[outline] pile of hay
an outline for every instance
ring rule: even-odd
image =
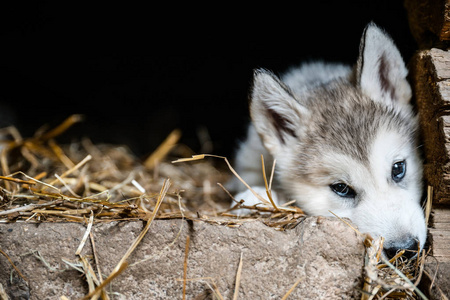
[[[203,219],[214,222],[214,218],[222,216],[233,217],[226,209],[230,200],[225,188],[220,184],[226,182],[231,173],[223,168],[219,170],[215,165],[213,159],[175,164],[169,158],[190,156],[194,154],[185,146],[176,144],[180,135],[178,130],[173,131],[159,148],[144,161],[139,160],[124,146],[100,144],[95,146],[88,138],[61,147],[54,138],[81,119],[77,114],[69,118],[58,127],[47,132],[38,132],[34,137],[23,139],[14,127],[3,128],[0,157],[0,166],[4,176],[0,176],[0,220],[4,222],[24,221],[29,222],[83,222],[93,211],[96,222],[105,222],[115,220],[147,219],[149,213],[153,211],[162,186],[165,180],[170,178],[171,186],[156,217],[161,219],[180,218],[183,212],[184,218]],[[284,217],[294,219],[287,214],[295,214],[296,219],[304,215],[299,208],[279,208],[275,218]],[[255,211],[274,211],[273,207],[262,206],[254,207]]]
[[[190,159],[171,160],[180,157],[190,157],[194,154],[185,146],[177,144],[180,134],[178,130],[173,131],[156,151],[143,161],[139,160],[125,146],[109,145],[94,145],[88,138],[66,145],[59,145],[54,139],[82,118],[75,114],[51,131],[40,130],[32,138],[23,138],[14,127],[3,128],[0,133],[1,140],[0,165],[3,176],[0,176],[0,222],[80,222],[88,224],[88,232],[93,223],[123,220],[147,220],[147,225],[108,278],[103,281],[91,280],[96,277],[87,259],[79,256],[85,267],[85,276],[95,283],[86,299],[96,294],[108,300],[106,293],[102,292],[104,287],[127,267],[126,261],[145,234],[154,219],[184,218],[228,226],[239,226],[241,219],[230,213],[229,204],[231,196],[220,183],[225,183],[230,176],[238,176],[226,158],[209,155],[197,155]],[[421,296],[416,287],[421,276],[424,262],[424,255],[413,261],[405,261],[400,255],[389,262],[381,260],[382,241],[366,237],[365,283],[362,289],[362,299],[416,299]],[[285,230],[296,226],[306,216],[299,208],[292,206],[277,207],[268,201],[263,205],[248,207],[236,199],[236,205],[251,209],[254,213],[248,218],[259,218],[266,224],[280,230]],[[269,200],[271,178],[265,178]]]

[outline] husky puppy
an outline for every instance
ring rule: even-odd
[[[265,195],[260,158],[262,153],[267,163],[266,170],[271,168],[273,158],[277,160],[275,193],[278,201],[295,199],[297,205],[310,215],[331,216],[330,211],[341,217],[346,217],[356,224],[361,232],[368,232],[374,237],[384,236],[386,254],[391,257],[399,249],[416,250],[424,245],[426,240],[426,228],[424,214],[421,208],[422,184],[422,164],[418,150],[418,120],[410,103],[411,89],[406,79],[407,71],[403,59],[390,37],[371,22],[365,29],[361,39],[358,61],[353,68],[342,64],[308,63],[292,69],[279,78],[269,71],[260,69],[255,71],[250,106],[252,123],[249,127],[246,141],[241,144],[236,156],[236,169],[246,182]],[[261,202],[240,183],[235,181],[229,185],[237,192],[236,200],[244,199],[246,206]]]

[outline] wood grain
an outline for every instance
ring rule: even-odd
[[[429,185],[433,186],[434,190],[433,204],[450,204],[450,52],[432,48],[434,49],[419,52],[413,60],[412,71],[412,81],[415,92],[418,112],[421,128],[421,134],[423,142],[424,158],[424,175],[426,180]]]

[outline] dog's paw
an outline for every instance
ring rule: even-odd
[[[246,190],[237,194],[234,198],[238,201],[244,200],[243,205],[247,206],[262,205],[271,205],[269,204],[265,204],[253,194],[250,190]],[[267,196],[266,189],[265,187],[257,186],[252,189],[258,194],[269,202],[270,202]],[[232,210],[232,212],[239,216],[247,215],[251,213],[252,209],[240,208]],[[278,205],[278,200],[276,192],[272,191],[272,199],[275,203],[275,205]],[[237,204],[233,202],[231,208]]]

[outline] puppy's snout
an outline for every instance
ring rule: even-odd
[[[418,239],[414,238],[410,238],[407,242],[403,243],[395,244],[386,248],[384,248],[386,255],[389,259],[393,257],[400,251],[404,249],[405,251],[406,252],[402,255],[405,257],[409,259],[410,259],[416,256],[418,252],[419,248]]]

